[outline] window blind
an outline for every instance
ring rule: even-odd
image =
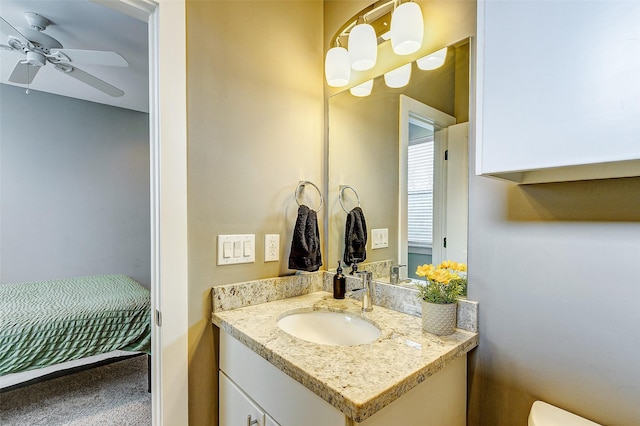
[[[434,147],[433,136],[411,141],[408,148],[408,242],[410,246],[421,247],[432,247],[433,235],[433,193]]]

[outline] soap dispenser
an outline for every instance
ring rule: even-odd
[[[333,297],[336,299],[345,299],[346,283],[346,279],[342,272],[341,263],[338,259],[338,266],[335,275],[333,279]]]

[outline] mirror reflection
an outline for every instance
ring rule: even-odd
[[[382,75],[374,79],[371,93],[365,97],[354,96],[348,89],[329,98],[328,123],[328,212],[329,230],[326,259],[329,265],[334,266],[338,259],[342,259],[345,248],[345,227],[349,210],[360,206],[365,217],[369,240],[366,247],[366,262],[389,260],[395,265],[408,265],[399,269],[399,279],[415,277],[416,266],[426,263],[437,263],[446,259],[466,262],[469,89],[469,40],[465,39],[448,47],[444,65],[432,70],[423,70],[411,63],[411,79],[405,87],[389,89]],[[346,185],[354,190],[341,191]]]

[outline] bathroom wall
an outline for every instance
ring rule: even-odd
[[[323,188],[323,88],[322,1],[188,1],[187,5],[188,95],[188,150],[189,296],[189,415],[191,425],[211,425],[216,418],[217,378],[213,331],[210,321],[210,288],[216,285],[294,273],[287,268],[290,242],[298,208],[293,195],[299,180],[310,180]],[[216,238],[218,234],[252,233],[256,235],[256,263],[226,266],[216,266]],[[265,263],[263,241],[265,233],[280,234],[280,262]]]
[[[640,330],[640,310],[637,305],[640,300],[640,275],[636,270],[640,260],[640,178],[519,186],[489,178],[473,177],[470,182],[469,245],[469,298],[480,302],[480,345],[470,356],[469,388],[470,402],[469,425],[524,425],[533,400],[540,399],[606,425],[637,425],[640,418]]]
[[[150,284],[149,145],[148,114],[36,91],[26,95],[23,88],[0,84],[0,223],[0,282],[4,283],[62,278],[73,276],[120,273],[131,276],[147,288]]]
[[[538,397],[606,424],[631,425],[640,415],[638,408],[640,378],[637,360],[640,347],[635,327],[640,317],[632,302],[640,299],[640,284],[633,268],[640,263],[639,179],[584,182],[521,187],[488,178],[473,177],[470,184],[469,298],[480,301],[480,346],[471,353],[469,381],[469,425],[524,425],[532,401]],[[189,383],[190,424],[211,424],[215,416],[217,398],[213,332],[209,322],[209,289],[212,285],[289,273],[284,267],[295,214],[294,187],[299,178],[322,182],[323,131],[322,76],[324,50],[338,23],[369,2],[323,2],[313,1],[288,2],[192,1],[187,3],[188,32],[189,176]],[[221,267],[215,266],[215,238],[218,233],[271,233],[281,234],[281,262],[265,265],[261,244],[257,247],[256,264]],[[443,2],[442,7],[465,6],[475,11],[475,2]],[[451,28],[470,16],[459,14]],[[444,29],[444,25],[433,27],[433,35]]]

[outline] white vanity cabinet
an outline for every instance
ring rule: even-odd
[[[225,374],[221,372],[219,378],[219,391],[221,398],[225,403],[220,405],[220,424],[225,425],[270,426],[277,426],[277,423],[260,407],[247,395],[230,380]]]
[[[419,385],[360,423],[355,422],[301,384],[284,373],[237,340],[220,330],[220,353],[219,398],[220,426],[244,426],[257,419],[256,426],[299,426],[377,426],[400,425],[407,426],[431,424],[435,425],[462,426],[466,424],[466,355],[453,360],[444,369],[429,377]],[[372,380],[376,372],[371,370]]]
[[[234,338],[220,330],[220,383],[219,388],[220,426],[245,426],[248,415],[254,415],[259,418],[264,414],[271,417],[273,424],[288,425],[323,426],[346,426],[344,415],[299,383],[285,374]],[[260,422],[258,426],[265,425]]]
[[[498,177],[521,183],[529,183],[640,176],[640,34],[640,2],[599,0],[585,1],[478,0],[476,116],[476,173]]]

